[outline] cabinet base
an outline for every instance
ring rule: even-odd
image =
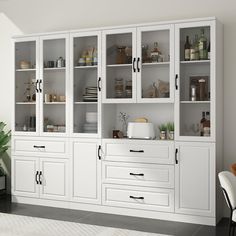
[[[12,202],[17,203],[36,205],[69,209],[88,211],[111,214],[131,216],[135,217],[148,218],[162,220],[174,221],[188,223],[207,225],[214,226],[216,225],[216,218],[212,217],[195,216],[189,215],[162,212],[152,211],[139,210],[126,208],[113,207],[109,206],[98,205],[79,203],[76,202],[58,201],[46,199],[43,199],[24,197],[12,195]]]

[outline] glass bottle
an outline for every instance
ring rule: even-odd
[[[202,60],[206,60],[207,58],[207,40],[204,34],[204,29],[201,29],[201,37],[199,39],[199,59]]]
[[[115,97],[118,98],[123,98],[124,96],[124,87],[123,78],[116,78],[115,81]]]
[[[205,112],[202,112],[202,119],[200,121],[200,136],[204,136],[204,123],[206,120],[205,116]]]
[[[208,51],[207,49],[208,53],[208,59],[209,61],[211,57],[210,52],[210,41],[208,45]]]
[[[195,49],[194,45],[190,40],[190,58],[191,62],[193,60],[195,60]]]
[[[205,101],[206,99],[206,80],[202,78],[199,80],[199,100],[201,101]]]
[[[189,61],[190,59],[190,47],[189,36],[186,36],[186,41],[184,47],[184,59],[185,61]]]
[[[208,110],[206,113],[206,119],[203,124],[203,130],[204,136],[210,136],[210,113]]]
[[[199,39],[198,40],[198,36],[196,33],[195,38],[194,44],[195,52],[195,60],[199,60],[199,47],[198,43]]]
[[[158,62],[158,59],[161,54],[162,54],[158,47],[158,42],[154,42],[154,47],[151,53],[151,58],[152,62]]]
[[[126,97],[128,98],[132,98],[132,80],[127,80],[126,82],[125,89]]]

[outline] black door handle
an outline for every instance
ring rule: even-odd
[[[101,77],[99,77],[98,82],[98,90],[101,91]]]
[[[35,89],[37,94],[39,92],[38,88],[38,84],[39,82],[40,81],[36,80],[36,88]]]
[[[39,91],[41,94],[42,90],[41,85],[42,84],[42,80],[40,78],[39,83]]]
[[[133,173],[130,173],[131,176],[144,176],[144,174],[142,173],[137,174]]]
[[[39,184],[42,185],[42,181],[41,177],[42,175],[42,171],[40,171],[39,174]]]
[[[175,152],[175,163],[178,164],[178,158],[177,157],[178,153],[178,149],[176,147]]]
[[[140,58],[138,56],[137,63],[137,71],[140,72],[139,61],[140,63]]]
[[[140,153],[144,153],[144,150],[130,150],[130,152]]]
[[[177,91],[178,89],[178,74],[176,74],[175,77],[175,87]]]
[[[36,184],[39,184],[38,180],[38,176],[39,172],[37,170],[36,173],[35,178]]]
[[[144,197],[140,197],[130,196],[131,200],[132,199],[144,200]]]
[[[101,159],[101,145],[99,145],[98,150],[98,157],[100,161]]]
[[[136,58],[133,58],[133,72],[136,72],[135,64]]]

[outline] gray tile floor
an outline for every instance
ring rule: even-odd
[[[37,206],[22,204],[11,203],[10,196],[0,196],[0,212],[21,215],[32,216],[60,220],[90,224],[113,227],[124,228],[132,230],[136,230],[148,232],[173,235],[174,236],[228,236],[228,219],[224,218],[216,227],[206,226],[193,224],[174,222],[133,217],[98,213],[65,209]]]

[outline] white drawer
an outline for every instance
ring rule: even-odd
[[[151,140],[145,141],[147,140],[131,140],[123,139],[119,140],[109,139],[105,139],[103,142],[103,151],[105,156],[104,158],[105,160],[118,161],[133,162],[146,163],[169,164],[174,164],[174,142],[170,141],[159,141],[155,140],[155,141]]]
[[[170,189],[152,188],[139,187],[123,186],[115,185],[103,184],[103,205],[131,208],[147,210],[157,211],[174,212],[174,190]]]
[[[65,157],[65,155],[67,155],[68,150],[68,146],[67,142],[63,139],[55,138],[47,138],[43,139],[35,138],[31,137],[30,139],[28,138],[17,138],[13,139],[13,153],[16,155],[21,155],[19,154],[28,155],[26,154],[32,155],[45,156],[46,153],[47,157],[51,155],[58,157]]]
[[[174,166],[170,165],[143,164],[123,163],[113,162],[109,162],[103,161],[102,171],[103,183],[107,183],[122,184],[131,185],[144,186],[155,187],[174,188]]]

